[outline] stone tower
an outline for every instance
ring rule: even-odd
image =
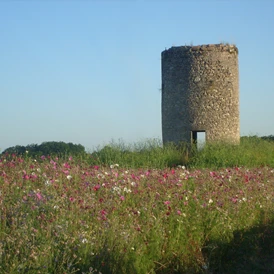
[[[183,141],[189,143],[197,141],[197,134],[200,132],[205,132],[206,142],[222,141],[236,144],[240,142],[239,117],[239,91],[238,50],[235,45],[219,44],[209,45],[172,47],[162,52],[162,129],[163,143],[173,142],[177,144]]]

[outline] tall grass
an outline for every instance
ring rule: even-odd
[[[187,153],[187,146],[182,146],[179,151],[178,148],[172,144],[167,145],[163,147],[161,141],[157,139],[153,139],[131,144],[126,144],[120,141],[116,143],[112,142],[108,145],[101,148],[97,148],[97,150],[88,156],[89,160],[88,161],[93,164],[97,164],[107,166],[109,166],[114,163],[119,163],[120,167],[137,168],[143,167],[158,168],[173,167],[181,164],[186,161]]]
[[[238,166],[252,167],[265,166],[274,166],[274,142],[270,141],[264,140],[256,136],[251,137],[242,137],[239,145],[230,145],[221,143],[213,144],[206,144],[202,150],[195,152],[189,164],[195,168],[201,168],[205,167],[212,168],[216,168]]]
[[[120,166],[134,168],[145,167],[158,168],[173,167],[178,165],[182,165],[193,168],[217,168],[239,166],[253,167],[269,165],[267,166],[274,166],[274,142],[262,139],[256,136],[242,137],[239,145],[231,145],[222,143],[206,144],[203,148],[198,150],[193,145],[191,148],[184,144],[180,145],[180,147],[170,144],[163,147],[160,140],[156,139],[129,145],[126,145],[122,142],[117,143],[113,142],[104,148],[100,149],[90,155],[90,162],[95,164],[106,165],[108,166],[114,163],[119,163]]]

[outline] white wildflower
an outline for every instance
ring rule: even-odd
[[[210,204],[214,202],[213,201],[211,198],[208,203]]]
[[[129,189],[125,187],[124,187],[123,191],[127,193],[131,193],[132,192],[131,189]]]
[[[97,174],[97,178],[100,179],[100,178],[104,179],[106,177],[102,174]]]
[[[115,185],[112,189],[113,191],[118,193],[119,195],[121,192],[121,188],[116,186]]]
[[[67,179],[70,180],[72,179],[72,176],[71,175],[67,175]]]
[[[84,243],[88,243],[88,240],[85,238],[83,238],[81,242]]]

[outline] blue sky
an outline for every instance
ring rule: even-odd
[[[274,1],[268,0],[229,0],[225,1],[211,0],[184,0],[170,1],[166,0],[58,1],[11,1],[0,1],[0,94],[1,98],[0,143],[0,150],[16,145],[39,144],[45,141],[61,141],[82,144],[89,150],[115,140],[122,139],[126,142],[132,143],[141,141],[147,138],[161,138],[161,52],[171,46],[210,44],[225,42],[236,44],[239,50],[240,94],[240,123],[241,135],[251,135],[256,134],[260,136],[274,134]]]

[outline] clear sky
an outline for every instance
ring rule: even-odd
[[[149,138],[161,138],[161,51],[173,46],[211,44],[225,42],[236,44],[239,50],[240,94],[240,123],[241,135],[257,135],[261,136],[274,134],[274,0],[226,0],[123,0],[50,1],[0,0],[0,94],[1,98],[0,145],[1,150],[17,145],[39,144],[45,141],[61,141],[82,144],[89,150],[106,144],[112,140],[122,139],[126,142],[133,143]]]

